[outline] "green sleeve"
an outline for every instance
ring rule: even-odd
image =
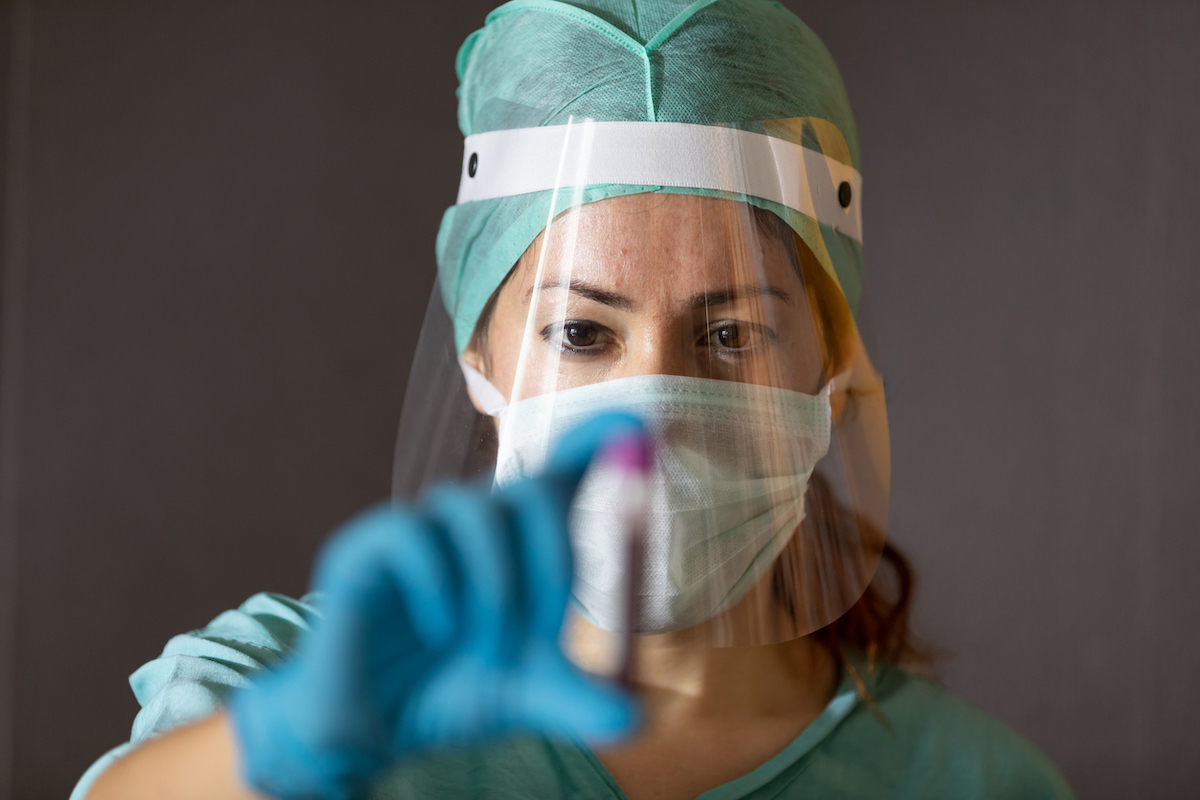
[[[82,777],[71,795],[71,800],[82,800],[99,774],[138,743],[209,715],[217,710],[231,690],[248,684],[254,673],[271,667],[287,657],[318,615],[312,594],[298,601],[278,594],[260,593],[251,597],[236,610],[224,612],[203,628],[171,639],[159,657],[141,667],[128,679],[141,708],[134,721],[130,741],[105,754]]]

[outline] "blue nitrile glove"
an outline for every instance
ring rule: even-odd
[[[614,686],[586,677],[567,660],[557,644],[573,576],[567,522],[568,506],[591,459],[605,445],[623,437],[644,435],[640,422],[624,414],[609,414],[585,424],[562,439],[541,477],[515,483],[494,494],[484,487],[443,486],[428,493],[416,507],[375,509],[348,523],[324,548],[315,567],[314,587],[322,593],[323,616],[292,660],[235,695],[229,707],[240,748],[242,777],[254,788],[276,798],[346,798],[359,794],[386,766],[412,755],[447,745],[477,742],[514,730],[577,734],[593,740],[613,740],[630,732],[637,718],[633,702]]]

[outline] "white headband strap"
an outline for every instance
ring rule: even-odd
[[[778,138],[732,128],[680,123],[587,121],[567,125],[501,130],[466,137],[458,204],[573,186],[613,184],[679,187],[723,191],[772,201],[820,221],[861,243],[861,176],[855,169],[814,150]]]

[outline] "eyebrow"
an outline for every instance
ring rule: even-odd
[[[713,292],[699,293],[692,298],[690,305],[693,309],[700,309],[728,304],[749,297],[773,296],[791,305],[793,296],[785,290],[770,285],[746,285]],[[593,301],[624,311],[631,311],[634,303],[627,297],[603,289],[580,280],[571,280],[566,286],[561,280],[551,279],[540,285],[540,290],[561,289],[566,288],[571,292]],[[529,288],[526,297],[526,303],[532,298],[534,288]]]
[[[790,305],[792,301],[792,295],[784,290],[773,286],[765,285],[747,285],[714,292],[707,292],[695,295],[691,304],[694,309],[701,309],[707,307],[725,305],[749,297],[761,297],[770,296],[775,297]]]
[[[572,280],[566,287],[560,280],[552,279],[541,284],[540,289],[544,290],[568,288],[570,292],[581,295],[587,299],[624,311],[629,311],[633,309],[633,302],[628,298],[613,292],[608,291],[579,280]],[[526,302],[531,299],[534,290],[532,287],[527,293]]]

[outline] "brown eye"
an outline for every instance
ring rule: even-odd
[[[599,332],[594,325],[578,322],[568,322],[563,327],[563,336],[566,344],[572,347],[587,347],[595,344],[599,336]]]
[[[718,346],[727,349],[739,349],[749,345],[748,336],[741,326],[737,325],[728,325],[720,328],[714,332],[715,342]]]
[[[775,333],[765,326],[739,321],[722,321],[709,328],[704,335],[705,345],[717,352],[723,352],[728,355],[746,355],[775,340]]]

